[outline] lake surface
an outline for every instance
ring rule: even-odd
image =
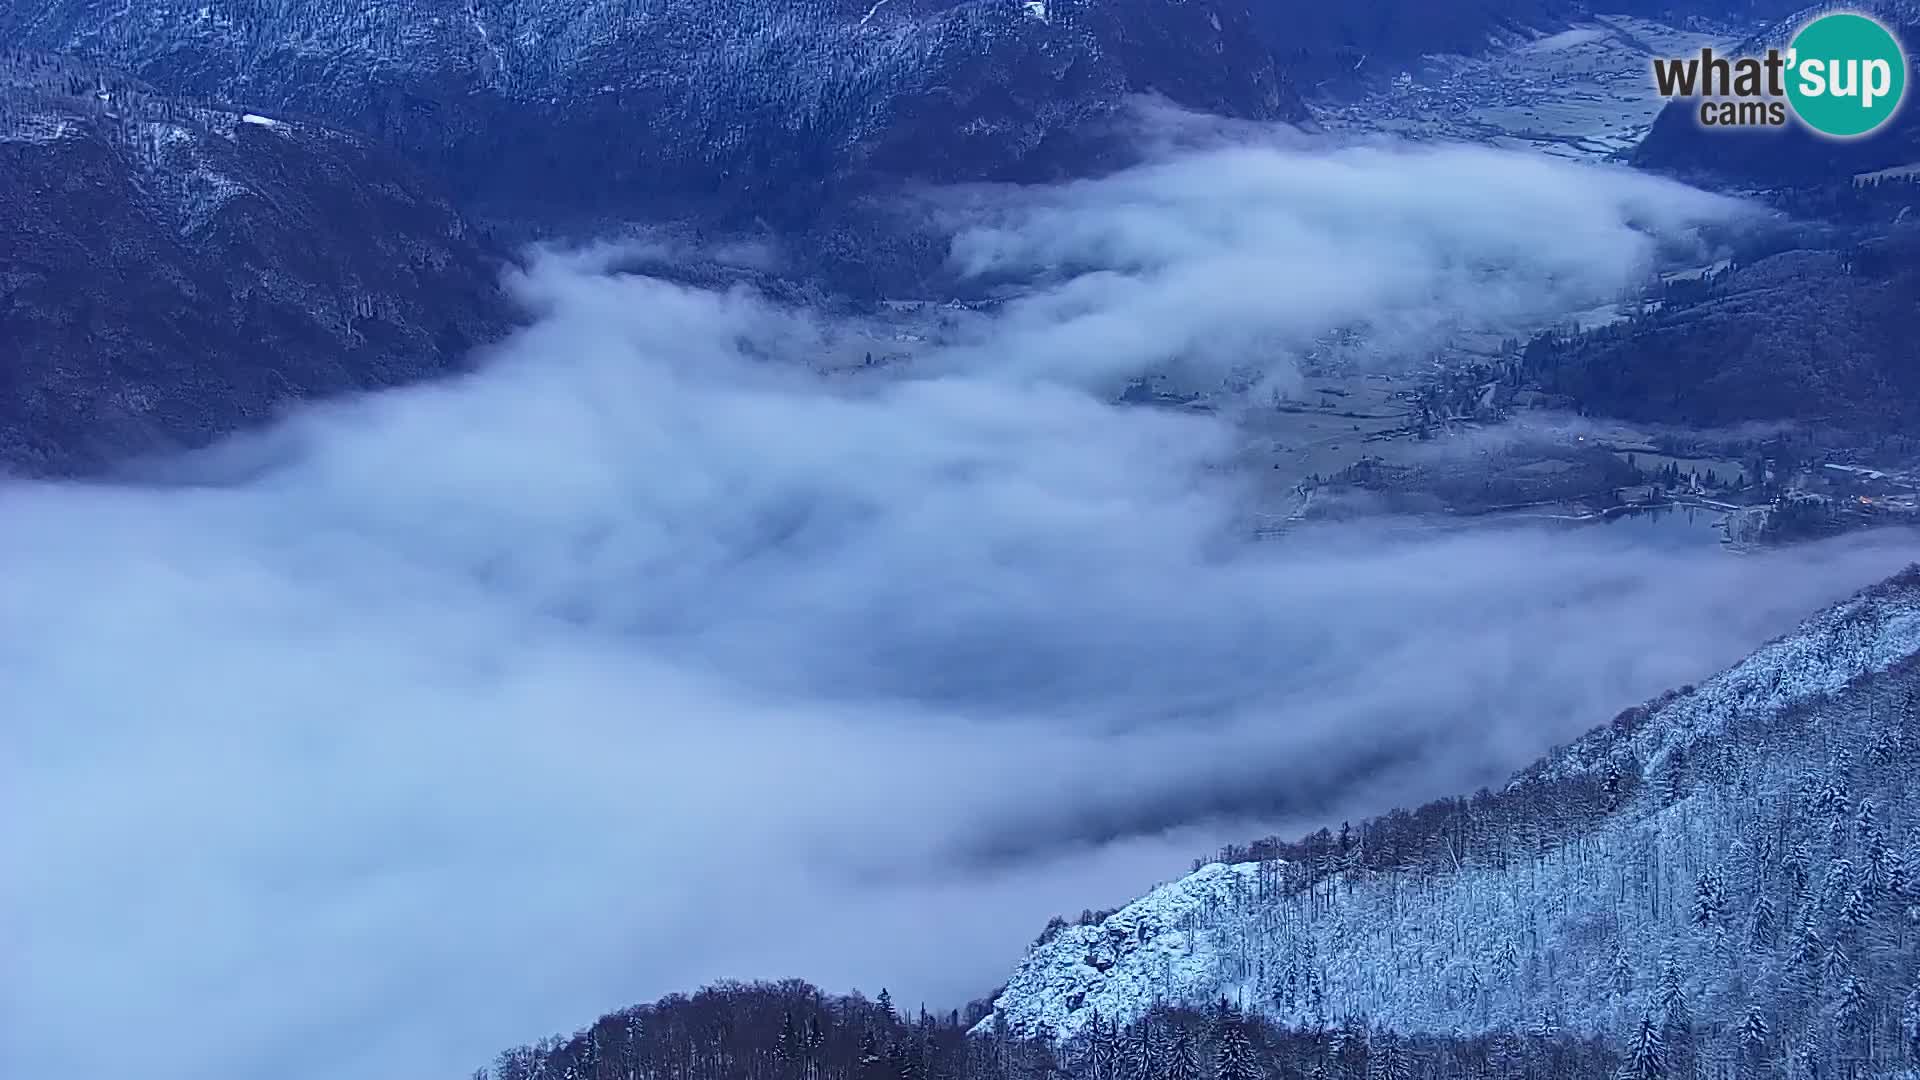
[[[1585,526],[1624,531],[1647,543],[1663,547],[1680,547],[1719,544],[1724,536],[1723,524],[1726,512],[1690,506],[1668,506],[1608,516]]]
[[[1693,506],[1669,505],[1601,516],[1582,511],[1572,506],[1537,508],[1447,519],[1453,527],[1558,529],[1563,530],[1605,530],[1608,537],[1628,539],[1635,543],[1665,549],[1719,545],[1724,537],[1725,512]]]

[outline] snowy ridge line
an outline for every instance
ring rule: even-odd
[[[160,93],[147,83],[91,61],[29,50],[0,49],[0,143],[52,144],[66,139],[89,140],[107,147],[124,160],[141,206],[169,222],[181,238],[198,234],[233,200],[259,194],[249,177],[257,148],[242,142],[242,131],[262,130],[311,148],[326,144],[363,148],[369,145],[363,136],[331,129],[307,119],[288,119],[217,102]]]
[[[1730,949],[1766,916],[1784,922],[1795,906],[1800,938],[1823,932],[1837,943],[1853,918],[1835,899],[1896,877],[1917,882],[1880,900],[1892,920],[1920,922],[1920,806],[1903,797],[1906,755],[1920,753],[1913,658],[1920,653],[1920,566],[1816,614],[1695,691],[1655,706],[1637,729],[1603,727],[1530,770],[1505,821],[1497,809],[1477,823],[1480,853],[1441,871],[1348,869],[1302,879],[1280,863],[1211,864],[1148,893],[1095,924],[1067,926],[1030,950],[975,1031],[1050,1037],[1067,1044],[1087,1033],[1091,1020],[1128,1024],[1160,1005],[1203,1007],[1223,997],[1284,1024],[1316,1028],[1347,1016],[1402,1033],[1448,1034],[1550,1029],[1602,1035],[1627,1031],[1644,1015],[1683,1001],[1727,1031],[1749,1011],[1784,1001],[1774,1026],[1816,1030],[1829,1021],[1817,996],[1805,1006],[1785,934],[1773,933],[1748,972],[1729,980]],[[1729,764],[1696,783],[1649,764],[1644,782],[1611,809],[1581,811],[1540,781],[1575,778],[1589,788],[1594,766],[1626,754],[1645,761],[1712,734],[1728,735],[1708,758]],[[1905,720],[1873,707],[1888,682],[1898,694],[1905,682]],[[1805,879],[1829,863],[1822,904],[1808,902]],[[1777,724],[1798,709],[1818,710],[1816,723]],[[1855,866],[1874,867],[1873,878],[1847,881]],[[1700,1049],[1737,1055],[1737,1044]]]
[[[1674,748],[1725,730],[1730,724],[1748,716],[1774,712],[1839,690],[1858,677],[1884,671],[1920,652],[1920,565],[1886,581],[1821,611],[1689,693],[1682,693],[1648,709],[1646,722],[1623,739],[1611,725],[1598,728],[1518,774],[1508,788],[1591,773],[1628,754],[1654,766]]]
[[[367,146],[365,137],[328,127],[305,117],[270,116],[217,101],[159,92],[143,81],[86,60],[28,50],[0,49],[0,141],[50,142],[69,137],[94,139],[113,146],[129,156],[136,172],[151,176],[177,167],[167,155],[199,140],[217,138],[233,144],[242,126],[271,129],[281,136]]]

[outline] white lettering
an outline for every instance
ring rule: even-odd
[[[1857,95],[1859,88],[1859,60],[1851,59],[1843,62],[1838,60],[1829,61],[1829,91],[1833,96],[1842,98]]]
[[[1885,96],[1891,91],[1891,65],[1884,59],[1874,59],[1866,62],[1862,101],[1862,107],[1870,107],[1876,98]]]
[[[1815,58],[1808,58],[1800,62],[1799,69],[1803,94],[1810,96],[1824,96],[1827,91],[1825,76],[1825,61]]]

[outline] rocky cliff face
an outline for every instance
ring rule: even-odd
[[[84,473],[143,450],[196,444],[270,417],[290,400],[394,385],[455,369],[473,346],[502,332],[510,310],[495,285],[500,263],[432,183],[365,139],[304,122],[181,101],[103,69],[50,56],[0,54],[0,460],[0,466],[30,473]]]

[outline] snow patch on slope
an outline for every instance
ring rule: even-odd
[[[67,118],[54,116],[26,116],[0,126],[0,140],[33,144],[48,144],[57,142],[78,130],[74,122]]]
[[[1096,923],[1065,927],[1033,952],[1012,978],[996,1006],[1017,1017],[1021,1031],[1045,1028],[1066,1038],[1099,1011],[1103,1016],[1130,1018],[1163,1001],[1208,1000],[1215,990],[1217,963],[1205,935],[1197,932],[1204,916],[1244,895],[1252,886],[1258,865],[1213,863],[1177,880],[1162,885]],[[991,1016],[974,1030],[981,1033],[991,1027]],[[1008,1003],[1029,1003],[1025,1009],[1007,1009]]]

